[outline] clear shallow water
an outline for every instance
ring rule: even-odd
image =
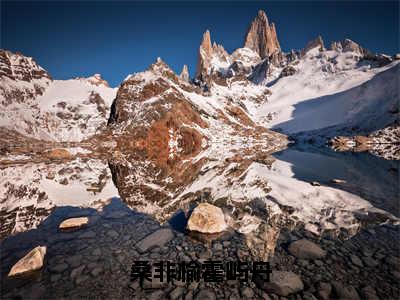
[[[293,176],[300,180],[308,182],[316,181],[324,185],[339,189],[344,190],[357,195],[370,202],[373,206],[389,212],[398,217],[400,216],[400,207],[399,161],[386,160],[366,152],[359,153],[347,152],[336,152],[329,148],[325,147],[314,147],[305,145],[303,146],[295,146],[284,150],[284,151],[273,154],[277,159],[290,163],[292,167]],[[336,184],[332,182],[332,179],[340,179],[345,181],[345,183]]]
[[[83,287],[87,284],[98,286],[98,297],[108,295],[112,288],[116,296],[130,296],[125,288],[129,283],[129,262],[135,258],[182,260],[184,256],[199,260],[199,253],[210,258],[218,257],[221,251],[215,251],[212,240],[190,236],[185,230],[187,219],[196,203],[203,201],[212,201],[212,190],[202,189],[200,193],[193,193],[171,206],[170,196],[160,190],[161,185],[166,191],[177,190],[190,186],[201,176],[206,176],[210,169],[205,162],[206,171],[200,168],[191,169],[190,175],[175,177],[176,169],[148,168],[146,162],[134,161],[133,165],[119,164],[112,160],[87,158],[65,163],[30,163],[7,167],[1,170],[1,185],[3,192],[0,217],[2,230],[1,272],[3,280],[3,292],[12,293],[14,288],[21,289],[25,295],[41,291],[47,296],[59,296],[77,286]],[[290,177],[311,189],[310,181],[319,181],[323,187],[328,186],[358,195],[370,202],[373,206],[398,216],[398,166],[396,162],[384,160],[365,153],[339,153],[323,148],[306,147],[291,147],[273,155],[277,159],[272,165],[262,167],[256,184],[268,183],[269,176],[286,174],[287,170],[280,167],[289,163]],[[239,250],[259,258],[275,247],[276,240],[270,238],[280,231],[270,221],[264,206],[254,199],[234,206],[223,198],[216,201],[233,220],[232,225],[236,230],[223,237],[215,237],[221,241],[230,241],[223,256],[234,257]],[[47,245],[46,267],[35,280],[7,280],[6,274],[16,261],[36,245]],[[139,253],[135,245],[147,235],[162,228],[171,228],[175,237],[164,245],[160,244],[157,249]],[[58,226],[63,219],[77,216],[90,216],[90,225],[75,232],[66,233],[58,231]],[[230,176],[232,193],[246,181],[235,181]],[[214,180],[221,179],[211,173],[208,184],[215,188]],[[219,174],[224,172],[229,166],[217,164]],[[345,184],[334,184],[330,181],[335,178],[345,180]],[[107,277],[109,271],[113,283],[99,283]],[[82,265],[86,265],[78,276],[74,270]],[[178,184],[170,179],[164,182],[166,178],[180,178]],[[148,177],[153,181],[143,181],[139,175]],[[81,295],[85,290],[79,289],[75,296]],[[188,251],[181,251],[183,245],[187,245]],[[312,200],[307,208],[314,208]],[[50,286],[53,292],[44,292]],[[162,174],[158,178],[153,174]],[[98,271],[102,280],[98,280]],[[315,188],[318,195],[320,188]]]

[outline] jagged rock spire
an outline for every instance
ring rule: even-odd
[[[203,35],[201,43],[199,49],[199,53],[196,72],[196,78],[201,79],[206,74],[202,74],[208,69],[209,62],[211,59],[213,51],[211,40],[210,31],[208,30],[207,29]]]
[[[321,36],[319,35],[318,37],[308,42],[306,46],[302,51],[302,55],[303,55],[308,52],[308,51],[317,47],[321,50],[325,49],[323,40]]]
[[[190,78],[190,77],[187,65],[185,63],[182,70],[182,71],[180,75],[180,78],[185,81],[188,82],[189,82]]]
[[[259,10],[258,14],[252,22],[246,34],[244,46],[251,49],[259,54],[261,58],[267,57],[276,52],[280,52],[280,46],[279,42],[277,38],[276,29],[274,23],[269,26],[268,18],[263,10]]]

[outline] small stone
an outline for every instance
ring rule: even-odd
[[[228,228],[225,219],[222,209],[216,206],[206,203],[201,203],[194,209],[188,221],[188,225],[187,226],[189,230],[204,233],[218,233],[222,232]]]
[[[368,256],[367,257],[363,257],[363,262],[364,262],[366,266],[371,267],[376,267],[379,263],[375,260],[372,258]]]
[[[88,239],[96,237],[96,233],[93,231],[89,231],[85,232],[78,236],[79,239]]]
[[[296,274],[292,272],[282,271],[273,271],[269,282],[264,281],[262,278],[256,278],[256,284],[262,289],[268,292],[276,294],[280,296],[287,296],[293,293],[296,293],[303,290],[304,286],[302,281],[300,277]]]
[[[355,255],[351,255],[350,258],[351,258],[351,262],[355,265],[359,267],[363,267],[363,264],[360,258]]]
[[[60,274],[52,274],[50,278],[51,283],[52,282],[57,282],[60,278],[61,280],[62,275]]]
[[[315,262],[314,262],[317,266],[321,267],[325,264],[320,260],[315,260]]]
[[[290,254],[298,258],[305,259],[316,259],[323,258],[326,254],[326,253],[321,247],[310,241],[305,239],[301,239],[294,242],[290,244],[289,249]]]
[[[201,289],[196,295],[194,299],[199,300],[216,300],[216,296],[213,290],[208,288],[204,289]]]
[[[330,283],[324,282],[320,282],[318,288],[318,295],[319,295],[321,299],[326,300],[330,299],[330,295],[332,290],[332,287]]]
[[[182,287],[178,287],[180,286],[177,287],[173,290],[172,291],[169,295],[169,296],[171,300],[175,300],[181,298],[182,294],[183,296],[184,288]]]
[[[230,245],[230,241],[223,241],[223,246],[225,247],[229,247]]]
[[[80,274],[81,276],[81,274],[85,268],[84,264],[83,266],[81,266],[72,270],[70,276],[72,280],[73,278],[73,280],[77,278]]]
[[[309,183],[313,186],[320,186],[321,184],[320,183],[316,181],[313,181]]]
[[[88,224],[89,220],[87,217],[79,217],[77,218],[70,218],[65,220],[59,225],[59,229],[63,230],[68,229],[74,229],[79,228],[83,226]]]
[[[242,297],[246,298],[251,299],[254,297],[254,293],[252,289],[249,287],[244,287],[241,292]]]
[[[355,288],[351,286],[346,286],[339,282],[333,282],[333,286],[336,296],[340,299],[350,299],[359,300],[360,298]]]
[[[108,236],[114,239],[118,237],[120,235],[114,230],[109,230],[107,233]]]
[[[370,286],[367,286],[363,288],[361,292],[362,292],[363,299],[370,300],[379,300],[379,297],[378,297],[374,288]]]
[[[97,276],[102,273],[103,269],[101,267],[97,267],[95,268],[90,272],[92,276],[96,277]]]
[[[193,298],[193,291],[190,290],[185,296],[184,300],[192,300]]]
[[[75,268],[79,266],[80,264],[81,266],[82,255],[78,254],[70,257],[65,258],[66,262],[71,266],[69,267]]]
[[[303,298],[301,299],[306,300],[318,300],[313,294],[309,292],[305,292],[303,295]]]
[[[223,250],[223,246],[219,243],[215,243],[214,246],[214,250],[218,251],[222,251]]]
[[[89,276],[85,275],[81,275],[77,277],[75,281],[77,285],[79,285],[89,279]]]
[[[174,234],[171,229],[167,228],[162,228],[160,229],[145,237],[145,238],[138,242],[137,247],[140,252],[145,252],[149,249],[156,246],[162,246],[174,238]]]
[[[19,275],[33,271],[41,269],[43,265],[45,255],[47,250],[46,246],[38,246],[33,249],[16,263],[11,269],[8,275],[9,276],[14,276]]]
[[[93,250],[91,254],[91,255],[96,256],[101,256],[102,253],[100,249],[98,248],[97,248]]]
[[[68,268],[68,265],[65,263],[61,263],[59,264],[58,264],[54,266],[50,266],[49,268],[51,272],[56,273],[61,273]]]

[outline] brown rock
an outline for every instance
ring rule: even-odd
[[[17,262],[11,269],[8,275],[9,276],[14,276],[24,274],[33,271],[38,270],[43,267],[44,258],[47,249],[46,246],[38,246],[32,250],[26,255]]]
[[[78,228],[88,224],[89,219],[86,217],[79,217],[75,218],[72,218],[64,220],[59,226],[59,229],[65,229]]]
[[[48,158],[53,159],[68,159],[72,158],[72,156],[69,151],[65,149],[60,148],[58,149],[53,149],[49,150],[43,154]]]
[[[263,58],[267,57],[276,52],[280,52],[280,45],[278,40],[274,23],[273,22],[270,26],[267,17],[264,11],[260,10],[258,14],[251,24],[248,30],[245,38],[244,47],[249,48],[258,53],[262,59]]]
[[[203,233],[218,233],[223,231],[227,229],[227,225],[225,221],[224,215],[221,208],[215,206],[207,203],[201,203],[195,208],[190,217],[187,226],[189,230],[193,231],[197,231]]]

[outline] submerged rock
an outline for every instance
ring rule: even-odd
[[[11,269],[8,275],[9,277],[24,274],[33,271],[41,269],[43,265],[44,259],[45,254],[47,249],[46,246],[38,246],[32,250],[26,255],[17,262]]]
[[[171,229],[167,228],[163,228],[154,232],[147,236],[138,243],[137,246],[140,252],[144,252],[153,247],[157,246],[161,247],[162,246],[174,238],[174,234]]]
[[[321,247],[310,241],[305,239],[301,239],[291,243],[288,250],[294,256],[301,259],[318,259],[323,257],[327,254],[326,253]]]
[[[195,208],[190,217],[187,226],[189,230],[204,233],[218,233],[223,231],[227,229],[228,227],[225,220],[224,215],[221,208],[215,206],[207,203],[201,203]]]
[[[89,219],[86,217],[79,217],[75,218],[72,218],[64,220],[59,226],[59,229],[67,229],[78,228],[88,224]]]

